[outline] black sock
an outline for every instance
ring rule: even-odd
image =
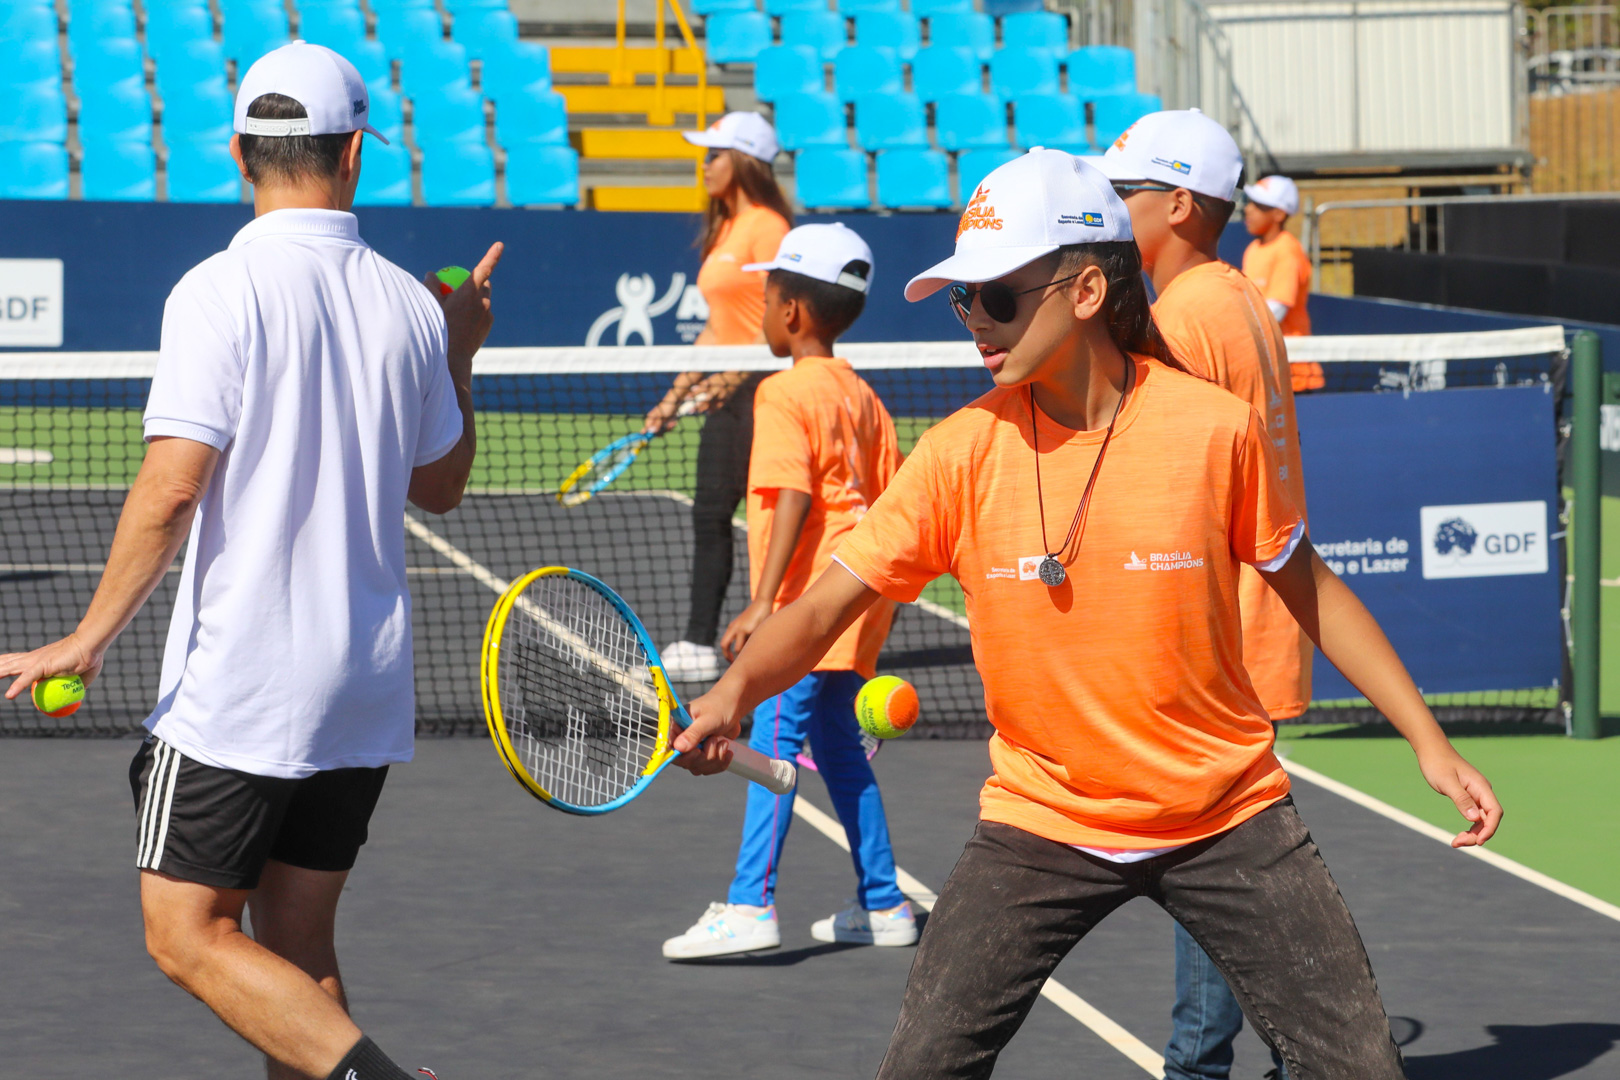
[[[328,1080],[420,1080],[407,1073],[390,1059],[367,1036],[362,1036],[329,1075]]]

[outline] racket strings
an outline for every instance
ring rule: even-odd
[[[605,598],[585,584],[559,575],[539,578],[514,601],[503,638],[499,677],[503,721],[520,766],[558,801],[582,807],[600,806],[624,795],[638,783],[659,746],[659,699],[648,668],[648,656],[630,625]]]

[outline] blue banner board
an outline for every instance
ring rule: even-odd
[[[1425,693],[1546,687],[1557,683],[1561,672],[1554,404],[1551,393],[1539,387],[1459,389],[1422,393],[1358,393],[1303,395],[1297,399],[1311,535],[1318,552],[1366,603]],[[1314,667],[1313,699],[1328,700],[1360,696],[1319,654]]]

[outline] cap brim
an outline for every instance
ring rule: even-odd
[[[908,301],[915,302],[926,298],[952,282],[978,283],[993,280],[1015,271],[1042,257],[1058,250],[1058,245],[992,248],[959,252],[911,279],[906,286],[904,294]]]
[[[1272,199],[1267,191],[1257,185],[1250,185],[1242,189],[1244,195],[1249,201],[1266,208],[1275,209],[1286,209]]]
[[[377,138],[385,145],[391,145],[390,141],[379,131],[371,126],[367,125],[360,130]]]
[[[725,136],[716,132],[705,130],[681,132],[682,136],[688,143],[699,147],[724,149],[730,147],[730,140]]]

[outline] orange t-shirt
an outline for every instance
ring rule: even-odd
[[[1153,307],[1153,317],[1175,355],[1192,370],[1248,402],[1264,420],[1277,462],[1279,480],[1302,515],[1307,512],[1296,416],[1285,343],[1255,284],[1229,265],[1215,260],[1180,274],[1167,285]],[[1262,703],[1272,719],[1289,719],[1303,714],[1310,698],[1312,644],[1275,591],[1250,567],[1240,574],[1239,594],[1243,617],[1245,662]]]
[[[981,793],[981,815],[1065,844],[1135,851],[1184,844],[1225,832],[1286,795],[1290,782],[1272,752],[1273,732],[1245,672],[1236,582],[1243,562],[1267,563],[1289,550],[1301,518],[1281,484],[1262,423],[1247,404],[1210,384],[1137,356],[1134,388],[1122,409],[1096,483],[1079,546],[1063,554],[1068,580],[1050,589],[1036,576],[1042,549],[1028,390],[994,390],[926,432],[879,500],[841,545],[836,559],[869,587],[897,602],[914,601],[927,581],[949,572],[965,592],[971,640],[995,734],[989,746],[994,772]],[[1047,537],[1063,537],[1100,451],[1104,431],[1069,431],[1042,414],[1038,418]]]
[[[804,491],[812,503],[772,610],[794,601],[830,564],[834,551],[891,481],[901,461],[894,425],[882,402],[844,359],[804,357],[789,370],[770,375],[759,384],[754,401],[754,431],[748,478],[747,511],[751,595],[756,594],[769,545],[778,490]],[[822,671],[853,670],[870,679],[895,614],[892,602],[880,599],[841,635],[813,670]]]
[[[742,265],[774,260],[782,239],[790,229],[790,224],[772,209],[752,205],[722,226],[717,242],[702,263],[697,279],[697,284],[710,311],[704,336],[706,344],[727,345],[754,344],[760,340],[764,309],[765,272],[742,272]]]
[[[1311,331],[1307,303],[1312,277],[1311,260],[1294,234],[1284,230],[1273,241],[1265,242],[1257,238],[1245,249],[1242,262],[1242,271],[1259,289],[1265,299],[1278,301],[1288,309],[1281,322],[1282,332],[1288,336],[1307,336]]]

